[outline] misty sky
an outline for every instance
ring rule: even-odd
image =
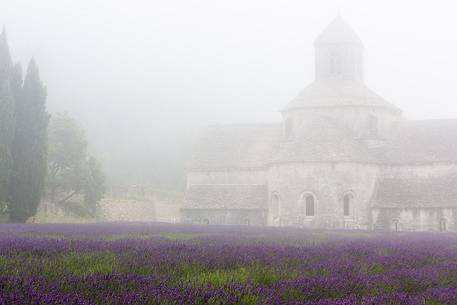
[[[457,64],[456,6],[453,1],[336,1],[200,0],[127,1],[113,0],[1,0],[0,21],[7,26],[12,52],[16,60],[26,63],[33,55],[40,65],[42,76],[48,87],[50,111],[67,111],[83,123],[93,144],[108,159],[107,147],[128,147],[145,154],[173,144],[175,134],[184,135],[196,126],[217,123],[280,121],[279,111],[314,77],[313,40],[339,12],[360,36],[365,46],[365,82],[379,94],[403,109],[407,118],[420,119],[457,117],[457,93],[455,89]]]

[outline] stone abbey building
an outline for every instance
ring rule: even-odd
[[[403,120],[401,110],[368,88],[363,80],[363,46],[360,39],[341,17],[337,17],[315,41],[315,79],[281,110],[283,121],[277,124],[249,124],[210,126],[204,131],[195,145],[188,169],[186,200],[181,212],[184,222],[212,224],[244,224],[336,229],[358,229],[404,231],[445,231],[457,229],[457,120]]]

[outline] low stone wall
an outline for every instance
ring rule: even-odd
[[[154,221],[175,223],[180,221],[180,216],[181,200],[170,200],[158,198],[146,199],[123,199],[107,198],[102,200],[99,204],[97,212],[97,219],[101,221]]]
[[[374,208],[372,211],[373,222],[375,230],[392,231],[457,231],[457,209],[449,208],[406,208],[402,209],[386,208]]]
[[[114,199],[108,198],[102,200],[99,204],[97,211],[97,218],[102,221],[156,221],[156,215],[154,202],[150,201],[143,201],[131,199]]]

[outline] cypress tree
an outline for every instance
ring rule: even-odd
[[[45,182],[47,163],[47,128],[49,120],[49,116],[46,110],[46,90],[41,81],[38,68],[33,58],[28,67],[22,88],[22,92],[16,96],[15,127],[15,134],[12,147],[13,170],[11,174],[10,185],[9,189],[10,193],[9,199],[11,203],[10,210],[10,219],[14,222],[24,222],[36,213],[38,207],[43,193]]]
[[[11,153],[11,146],[14,134],[14,95],[11,82],[12,73],[13,69],[12,65],[12,61],[8,45],[7,36],[4,26],[0,37],[0,208],[4,207],[7,201],[9,181],[12,166]]]

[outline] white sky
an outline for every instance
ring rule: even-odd
[[[457,31],[457,1],[380,1],[354,0],[350,1],[258,0],[128,0],[0,0],[0,22],[7,25],[11,48],[15,59],[25,64],[32,55],[37,59],[49,92],[49,106],[52,112],[66,110],[83,122],[92,138],[109,144],[119,141],[134,145],[147,145],[153,150],[157,139],[173,141],[163,136],[169,131],[186,132],[188,127],[216,123],[280,121],[279,111],[314,77],[313,40],[336,15],[338,10],[359,35],[365,46],[365,67],[366,83],[379,94],[403,109],[406,117],[416,119],[441,118],[457,118]]]

